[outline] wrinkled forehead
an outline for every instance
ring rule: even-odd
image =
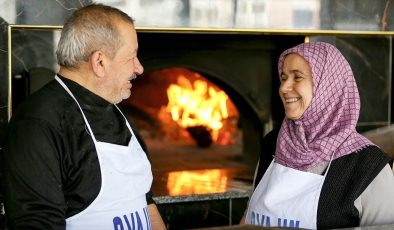
[[[280,72],[283,66],[284,59],[285,59],[288,54],[294,53],[299,55],[305,59],[311,66],[313,68],[314,66],[323,65],[327,58],[327,48],[325,44],[326,43],[304,43],[288,49],[283,52],[282,53],[279,58],[278,67],[279,72]]]
[[[304,43],[291,48],[286,50],[280,55],[278,63],[278,72],[280,76],[281,74],[285,58],[290,54],[294,53],[299,55],[305,59],[311,67],[312,75],[315,83],[319,82],[324,70],[327,63],[336,60],[329,60],[328,52],[333,46],[327,43],[319,42],[313,42],[309,43]]]

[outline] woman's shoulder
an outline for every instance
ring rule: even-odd
[[[262,149],[260,153],[259,159],[259,163],[257,169],[255,177],[255,186],[258,186],[257,185],[263,176],[270,164],[273,159],[273,155],[275,154],[276,146],[276,141],[278,136],[279,130],[275,129],[266,134],[263,138],[262,141]]]
[[[260,162],[263,158],[267,158],[267,156],[272,156],[275,154],[277,137],[278,137],[279,131],[278,129],[273,129],[264,136],[261,143],[262,145],[262,150],[260,154]],[[272,157],[269,157],[270,160],[272,160]]]
[[[265,141],[267,142],[271,142],[272,144],[272,142],[276,143],[276,139],[277,139],[279,133],[279,129],[274,129],[270,131],[263,137],[263,142]]]
[[[353,224],[353,220],[359,223],[359,212],[354,205],[356,200],[376,178],[381,173],[383,169],[387,167],[390,160],[387,154],[378,147],[371,145],[347,155],[345,155],[332,161],[330,167],[323,185],[319,201],[319,209],[318,213],[319,219],[319,226],[326,228],[332,227],[334,222],[338,226],[349,226]],[[329,212],[329,218],[327,215]]]
[[[265,156],[268,154],[272,155],[275,153],[276,147],[276,141],[279,133],[279,129],[273,129],[264,136],[262,140],[262,151],[260,157],[260,158]]]
[[[346,185],[359,189],[354,190],[354,197],[358,197],[362,191],[366,190],[365,189],[391,160],[391,158],[382,150],[379,147],[372,145],[363,148],[350,154],[348,154],[334,160],[331,165],[329,171],[327,175],[327,184],[339,184]]]
[[[385,153],[382,149],[377,146],[373,145],[368,145],[361,149],[348,154],[334,160],[333,163],[338,164],[348,164],[350,163],[355,165],[353,166],[361,167],[365,167],[362,165],[366,164],[372,166],[369,168],[378,167],[381,169],[388,163],[392,160],[387,153]]]

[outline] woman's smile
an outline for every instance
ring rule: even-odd
[[[294,97],[286,98],[285,96],[285,103],[289,103],[287,104],[292,103],[299,101],[301,98],[302,97]]]

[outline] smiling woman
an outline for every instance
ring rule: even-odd
[[[350,65],[337,48],[327,43],[314,42],[301,44],[283,52],[279,58],[278,69],[281,82],[279,93],[283,103],[286,115],[279,131],[274,131],[267,135],[263,141],[263,149],[275,155],[268,169],[258,166],[254,192],[250,200],[246,216],[246,223],[257,225],[285,227],[297,227],[309,229],[325,229],[374,225],[394,223],[393,198],[387,199],[388,194],[394,193],[394,176],[388,163],[390,159],[382,150],[356,131],[356,126],[360,109],[360,101],[357,86]]]

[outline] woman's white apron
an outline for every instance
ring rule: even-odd
[[[246,223],[249,224],[270,227],[286,227],[310,229],[317,229],[317,209],[320,195],[323,184],[331,163],[331,159],[324,176],[302,171],[280,165],[273,160],[263,177],[256,188],[249,202],[246,218]]]
[[[132,136],[128,146],[119,145],[97,141],[79,103],[71,92],[61,79],[56,76],[55,78],[71,96],[75,101],[80,109],[87,128],[95,145],[101,170],[101,188],[99,193],[95,200],[83,211],[73,216],[66,219],[66,229],[96,230],[99,229],[151,229],[150,216],[147,207],[146,194],[150,189],[153,180],[150,163],[122,112],[118,109],[123,116]]]

